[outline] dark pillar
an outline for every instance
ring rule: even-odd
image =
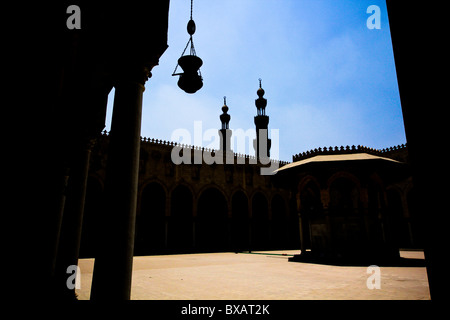
[[[445,300],[446,284],[441,280],[446,278],[446,255],[441,249],[447,233],[446,224],[442,222],[442,212],[445,212],[445,200],[449,192],[448,184],[444,182],[448,178],[444,175],[447,164],[445,157],[433,157],[424,150],[440,150],[448,125],[447,117],[442,117],[438,107],[431,108],[427,106],[439,106],[446,98],[446,90],[445,83],[439,75],[442,71],[441,66],[441,43],[441,32],[446,21],[441,15],[442,11],[435,2],[421,3],[420,10],[415,6],[404,6],[398,1],[386,0],[400,96],[410,163],[412,168],[412,175],[415,189],[418,196],[414,198],[414,205],[417,209],[417,227],[424,242],[425,259],[429,284],[431,300]],[[413,33],[408,22],[410,16],[419,16],[419,12],[423,27],[420,33]]]
[[[51,259],[50,276],[52,280],[55,275],[56,271],[56,264],[59,242],[64,211],[66,199],[66,195],[68,186],[69,174],[70,170],[66,166],[60,180],[58,196],[59,196],[57,201],[58,205],[56,210],[55,219],[55,223],[51,225],[54,228],[51,228],[52,232],[48,232],[52,235],[51,248]]]
[[[116,75],[115,88],[115,94],[113,111],[105,186],[105,210],[102,217],[102,226],[98,254],[95,260],[91,295],[91,299],[100,300],[130,300],[135,230],[140,143],[142,104],[143,93],[145,89],[144,84],[151,75],[149,68],[145,67],[130,67]]]
[[[299,226],[299,231],[301,250],[301,255],[304,255],[306,252],[304,243],[304,239],[303,224],[301,212],[301,206],[300,193],[297,193],[296,197],[297,203],[297,211]]]
[[[81,141],[75,151],[73,164],[71,168],[69,182],[69,192],[67,202],[64,211],[61,234],[56,261],[56,299],[75,299],[75,288],[68,288],[66,283],[70,274],[67,273],[67,268],[72,265],[78,265],[79,252],[80,246],[85,199],[88,174],[90,156],[92,147],[95,139],[87,139],[87,141]]]

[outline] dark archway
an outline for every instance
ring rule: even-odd
[[[330,202],[329,209],[331,221],[331,241],[338,255],[352,256],[361,252],[364,248],[366,242],[366,238],[363,217],[360,213],[360,200],[359,191],[354,181],[345,177],[340,177],[333,181],[330,187]]]
[[[252,229],[251,240],[252,238],[251,247],[252,250],[265,250],[269,249],[270,239],[269,225],[268,202],[265,196],[260,192],[254,194],[252,201]]]
[[[397,190],[393,189],[389,189],[387,192],[388,208],[388,215],[390,223],[390,228],[393,240],[396,245],[401,248],[408,248],[412,246],[409,235],[409,232],[407,222],[403,214],[403,210],[401,198],[400,194]]]
[[[289,248],[295,249],[299,249],[300,247],[299,221],[298,217],[296,196],[291,196],[288,201],[288,236]]]
[[[347,217],[358,216],[359,210],[359,193],[357,187],[353,181],[347,178],[341,177],[334,180],[330,186],[330,203],[329,207],[330,211],[330,214],[336,217]]]
[[[250,239],[249,228],[249,216],[248,199],[244,192],[238,191],[232,196],[232,246],[234,251],[240,251],[249,250],[249,243]]]
[[[315,249],[323,249],[325,245],[325,240],[327,232],[325,218],[323,211],[319,186],[315,182],[311,180],[303,186],[303,187],[300,191],[300,212],[302,220],[304,248],[312,248],[314,242]]]
[[[101,230],[101,212],[103,205],[103,188],[99,181],[93,177],[88,177],[86,192],[85,205],[83,217],[82,235],[81,240],[79,258],[95,258],[96,254],[96,249]]]
[[[162,186],[156,182],[152,182],[145,187],[142,192],[140,210],[137,215],[136,226],[135,255],[145,255],[158,253],[164,251],[166,239],[165,231],[166,215],[165,217],[166,207],[166,193]]]
[[[168,229],[168,244],[170,249],[174,252],[184,252],[191,251],[193,247],[193,195],[189,188],[183,185],[179,185],[171,192],[170,211],[170,217]]]
[[[274,249],[284,249],[288,248],[288,224],[286,210],[286,205],[284,199],[278,194],[273,197],[271,202],[272,216],[272,221],[271,225],[272,231],[272,236],[271,247]]]
[[[416,187],[412,187],[407,194],[407,202],[410,219],[411,231],[411,235],[413,242],[413,246],[417,248],[423,248],[424,244],[423,235],[424,234],[423,229],[423,221],[421,221],[420,213],[418,209],[419,199],[424,195],[418,195]],[[435,200],[428,200],[431,201],[437,201]]]
[[[321,199],[320,190],[316,183],[309,181],[300,191],[300,200],[302,217],[304,216],[312,219],[320,217],[323,213]]]
[[[198,205],[196,231],[196,245],[200,251],[209,252],[225,251],[225,250],[229,249],[229,234],[228,209],[227,202],[223,194],[217,188],[209,188],[203,191],[198,200]]]
[[[368,210],[369,232],[370,237],[369,242],[372,246],[377,246],[386,242],[387,241],[386,214],[386,206],[382,189],[378,184],[371,180],[368,185]]]

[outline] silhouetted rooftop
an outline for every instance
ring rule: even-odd
[[[371,160],[377,160],[388,161],[401,164],[401,162],[388,158],[373,155],[366,153],[356,153],[354,154],[341,154],[319,155],[298,161],[288,164],[277,170],[280,171],[303,165],[308,163],[317,162],[343,161]]]

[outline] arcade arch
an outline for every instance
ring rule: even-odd
[[[240,251],[249,250],[249,241],[250,243],[249,234],[249,211],[248,198],[242,190],[238,190],[233,194],[231,199],[232,223],[232,227],[231,242],[233,250]]]
[[[136,218],[136,228],[135,251],[135,255],[145,255],[159,252],[166,247],[166,226],[166,192],[160,183],[156,182],[151,182],[143,188],[141,196],[140,209]]]
[[[268,202],[266,196],[262,193],[258,191],[253,195],[252,200],[251,233],[251,246],[252,250],[262,250],[267,249],[268,244],[270,243],[269,220]]]
[[[204,190],[203,190],[198,199],[197,205],[196,230],[196,246],[202,251],[221,251],[226,250],[229,246],[229,235],[228,231],[229,227],[228,218],[228,207],[226,199],[222,192],[214,187],[210,187]]]
[[[180,184],[172,190],[170,200],[170,213],[168,229],[168,247],[172,250],[179,252],[189,251],[194,246],[193,229],[193,205],[194,201],[192,192],[186,185]]]

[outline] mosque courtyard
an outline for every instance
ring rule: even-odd
[[[299,262],[289,262],[288,259],[300,251],[285,250],[244,253],[225,252],[221,253],[191,254],[148,256],[134,256],[131,300],[430,300],[426,268],[419,262],[424,259],[423,251],[401,251],[400,254],[404,261],[416,261],[408,266],[381,266],[376,270],[369,266],[341,266]],[[79,259],[81,277],[80,288],[76,290],[79,300],[89,300],[94,263],[94,259]]]

